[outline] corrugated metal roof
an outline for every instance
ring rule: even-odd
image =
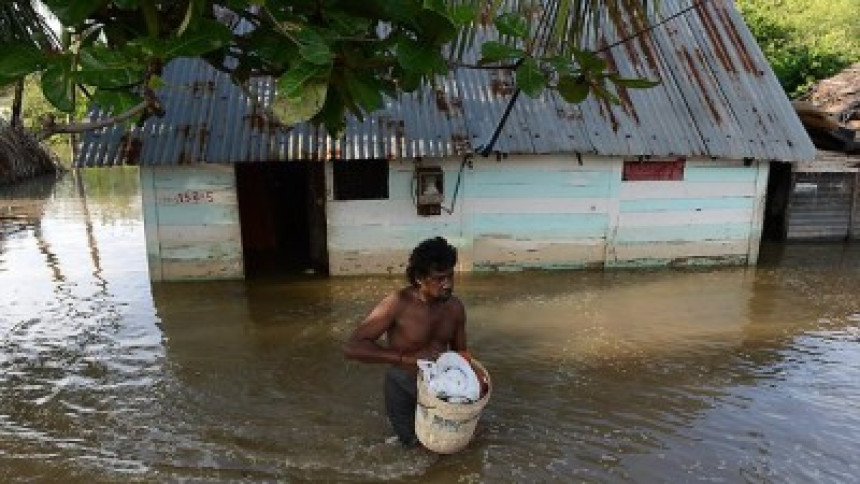
[[[812,160],[816,152],[757,44],[730,0],[710,0],[666,22],[652,31],[604,51],[605,58],[622,76],[660,79],[662,84],[652,89],[620,90],[621,105],[615,106],[590,98],[579,105],[569,105],[551,91],[536,99],[520,96],[494,150],[511,154],[584,153],[618,156],[701,156],[791,161]],[[304,123],[288,131],[255,112],[253,102],[223,74],[197,59],[177,59],[168,65],[163,76],[169,86],[158,92],[167,112],[162,118],[150,118],[143,127],[127,132],[119,126],[86,134],[76,164],[80,166],[105,166],[127,164],[235,163],[261,161],[436,157],[464,155],[487,141],[493,132],[513,91],[512,73],[504,71],[458,69],[443,78],[436,88],[387,100],[385,108],[366,117],[364,123],[349,117],[343,137],[333,140],[323,129]],[[614,23],[607,18],[597,49],[630,36],[638,30],[632,21]],[[662,0],[660,18],[666,19],[690,6],[689,2]],[[265,99],[273,94],[272,82],[261,79],[256,87]]]

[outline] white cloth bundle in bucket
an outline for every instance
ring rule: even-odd
[[[480,397],[480,383],[477,376],[468,361],[457,352],[444,352],[436,361],[426,360],[418,360],[418,364],[422,377],[427,385],[429,391],[438,398],[451,403],[469,403],[477,401]]]
[[[448,396],[448,402],[439,397],[436,391],[430,388],[428,380],[424,376],[425,372],[423,367],[431,368],[431,366],[419,364],[422,369],[418,376],[418,402],[416,410],[415,429],[417,437],[424,447],[437,453],[448,454],[457,452],[466,447],[471,440],[481,413],[490,397],[492,388],[488,372],[476,359],[471,364],[457,353],[453,354],[463,362],[457,362],[454,357],[446,357],[444,366],[439,365],[441,357],[436,361],[435,370],[437,376],[442,369],[449,370],[454,366],[461,368],[464,361],[469,368],[469,374],[475,377],[475,382],[468,378],[464,381],[452,373],[451,380],[445,384],[445,391],[461,389],[470,396],[474,395],[473,384],[477,383],[477,396],[475,400],[458,403]],[[484,395],[480,395],[481,390],[480,379],[486,383],[488,389]],[[466,398],[461,396],[453,399],[458,400]],[[478,375],[472,369],[473,364],[477,371]]]

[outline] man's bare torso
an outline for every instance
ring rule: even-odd
[[[345,344],[345,353],[351,358],[368,362],[388,363],[417,373],[417,360],[422,359],[436,359],[443,351],[467,351],[465,327],[466,317],[463,303],[450,293],[450,282],[447,282],[448,291],[431,291],[429,298],[426,291],[413,286],[393,292],[383,299],[354,331]],[[383,346],[376,342],[384,336],[386,341]],[[450,274],[442,273],[442,281],[450,278]]]
[[[405,288],[399,292],[399,309],[395,322],[387,332],[387,339],[389,347],[411,354],[421,352],[440,353],[448,350],[454,339],[460,314],[463,312],[461,300],[453,296],[447,300],[427,303],[418,298],[413,288]]]

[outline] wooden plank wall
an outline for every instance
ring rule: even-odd
[[[789,240],[824,240],[841,241],[845,239],[852,240],[860,240],[860,162],[860,157],[830,152],[819,151],[815,161],[793,164],[792,175],[792,185],[787,213]]]
[[[747,263],[748,256],[757,257],[767,183],[767,162],[746,166],[740,161],[687,160],[683,181],[645,181],[621,182],[618,225],[606,260],[607,266],[626,266],[731,263]]]
[[[788,230],[787,239],[792,240],[821,240],[842,241],[847,239],[851,231],[853,203],[855,192],[854,188],[856,173],[846,172],[794,172],[788,208]]]
[[[742,162],[688,161],[683,181],[621,182],[622,160],[603,157],[584,157],[580,164],[575,157],[521,156],[501,160],[476,158],[464,172],[454,213],[425,217],[417,216],[411,193],[413,166],[411,162],[395,162],[390,167],[388,200],[356,201],[335,201],[328,197],[328,222],[330,269],[332,274],[377,273],[402,273],[409,253],[416,244],[427,237],[442,235],[460,248],[460,270],[514,270],[524,268],[561,268],[709,263],[744,263],[757,253],[767,176],[767,163],[745,166]],[[450,205],[460,160],[428,160],[425,164],[440,164],[445,172],[446,205]]]
[[[852,213],[849,240],[855,241],[860,240],[860,169],[859,171],[854,173],[854,195],[852,205]]]
[[[244,274],[240,229],[234,170],[233,165],[197,165],[186,167],[141,167],[141,179],[147,248],[151,279],[155,281],[206,279],[241,279]]]
[[[574,157],[518,157],[499,161],[488,159],[478,159],[470,176],[466,203],[468,214],[472,225],[470,235],[473,241],[473,264],[475,269],[566,268],[602,265],[610,222],[609,218],[613,180],[620,175],[618,162],[612,163],[596,158],[584,159],[581,166]]]
[[[329,261],[329,271],[331,275],[374,273],[403,274],[409,253],[418,242],[427,238],[439,235],[446,237],[450,242],[461,248],[461,270],[468,261],[463,256],[464,250],[470,243],[464,233],[467,228],[463,200],[460,196],[452,214],[444,212],[437,216],[422,217],[417,215],[412,196],[414,164],[410,161],[396,161],[391,163],[389,170],[389,198],[384,200],[338,201],[333,199],[332,190],[331,164],[326,164],[328,253]],[[444,185],[448,200],[455,185],[459,166],[458,161],[451,160],[442,164],[445,178]],[[461,184],[461,197],[469,174],[466,168]]]

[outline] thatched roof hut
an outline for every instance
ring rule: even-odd
[[[831,78],[821,81],[813,87],[808,100],[828,114],[835,115],[842,126],[854,131],[860,131],[860,63],[856,63]]]
[[[857,134],[860,130],[860,63],[857,63],[828,79],[822,80],[813,87],[806,99],[793,102],[794,108],[818,149],[847,153],[860,153],[860,138]]]
[[[31,133],[24,128],[12,125],[0,119],[0,185],[8,184],[45,174],[57,173],[61,168],[56,158],[35,139]]]

